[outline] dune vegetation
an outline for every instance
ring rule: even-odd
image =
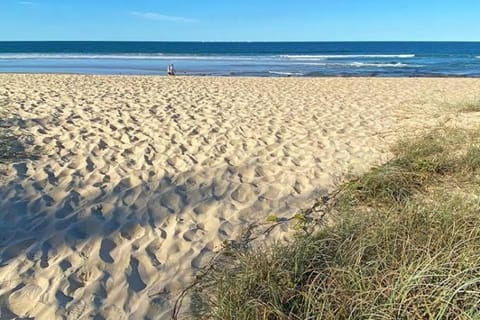
[[[18,162],[27,159],[32,159],[36,157],[35,152],[26,146],[24,142],[25,136],[21,134],[16,133],[12,130],[13,126],[7,119],[7,113],[5,110],[1,110],[0,113],[0,165],[3,164]]]
[[[460,112],[468,113],[475,112],[480,112],[480,99],[476,99],[464,102],[460,107]]]
[[[479,319],[480,313],[480,131],[454,128],[434,130],[419,137],[399,142],[393,150],[394,156],[392,160],[344,184],[335,195],[334,203],[328,214],[330,222],[314,233],[299,233],[292,242],[253,248],[240,247],[223,255],[209,272],[202,275],[194,294],[194,315],[200,319]]]

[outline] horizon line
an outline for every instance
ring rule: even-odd
[[[353,43],[368,42],[385,42],[400,43],[404,42],[431,43],[447,42],[456,43],[475,43],[480,42],[480,40],[252,40],[254,41],[248,40],[0,40],[0,42],[138,42],[165,43],[169,42],[172,43],[322,43],[349,42]]]

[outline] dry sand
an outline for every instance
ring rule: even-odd
[[[445,103],[473,98],[479,93],[480,81],[472,79],[368,79],[328,78],[318,79],[138,77],[55,75],[0,75],[0,107],[10,115],[0,121],[25,137],[25,143],[42,148],[40,159],[23,161],[3,167],[3,182],[0,186],[0,312],[6,317],[14,315],[50,319],[65,317],[69,319],[157,319],[170,317],[172,299],[190,282],[195,271],[208,261],[224,240],[236,239],[247,223],[266,220],[267,216],[291,217],[298,209],[308,207],[314,199],[328,192],[350,171],[361,172],[390,158],[389,148],[398,138],[449,119]],[[281,240],[289,233],[287,228],[279,228],[268,237]]]

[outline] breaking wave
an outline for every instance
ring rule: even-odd
[[[284,59],[297,60],[316,60],[337,59],[341,59],[362,58],[398,58],[402,59],[413,58],[416,56],[413,54],[394,54],[390,55],[382,54],[366,54],[364,55],[281,55],[280,57]]]
[[[281,75],[288,76],[303,76],[304,74],[300,72],[290,72],[274,71],[268,71],[269,74]]]

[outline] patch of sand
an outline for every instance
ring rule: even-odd
[[[208,261],[225,240],[235,239],[249,222],[263,221],[270,215],[289,217],[331,189],[350,171],[361,172],[390,158],[389,148],[399,137],[430,126],[447,117],[442,102],[468,98],[478,92],[480,81],[472,79],[367,79],[329,78],[315,79],[233,78],[84,76],[72,75],[0,75],[0,102],[11,114],[2,122],[13,124],[13,131],[28,137],[25,142],[43,149],[40,159],[22,161],[5,167],[5,181],[0,186],[0,312],[45,320],[63,316],[69,319],[89,319],[96,315],[108,319],[169,318],[172,298],[192,280],[194,272]],[[269,236],[279,240],[287,236],[288,230],[280,228]]]

